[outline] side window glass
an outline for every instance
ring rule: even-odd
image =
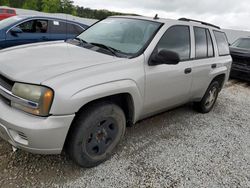
[[[21,24],[16,27],[18,27],[25,33],[35,33],[36,31],[35,26],[35,22],[36,21],[33,20],[29,21],[22,23]]]
[[[229,49],[227,38],[225,34],[225,33],[218,31],[214,31],[215,38],[217,43],[219,54],[221,56],[225,55],[229,55],[230,54]]]
[[[14,14],[15,13],[14,10],[7,10],[7,13],[10,14]]]
[[[73,24],[68,23],[67,26],[67,32],[68,34],[77,35],[81,34],[81,33],[85,30],[80,27],[80,26]]]
[[[207,38],[208,46],[208,57],[214,57],[214,49],[212,40],[211,35],[208,29],[206,29]]]
[[[50,33],[55,34],[66,34],[67,32],[67,26],[65,22],[58,21],[56,20],[52,20],[54,21],[50,21]]]
[[[208,48],[207,41],[206,30],[204,28],[194,27],[195,43],[195,50],[196,58],[203,58],[207,57]]]
[[[18,27],[25,33],[47,33],[48,27],[48,21],[46,20],[30,20],[32,21],[28,21],[21,24],[16,27]]]
[[[179,54],[181,60],[186,60],[190,59],[190,50],[191,46],[190,41],[190,31],[189,26],[173,26],[168,29],[158,43],[156,48],[159,53],[162,49],[175,52]]]

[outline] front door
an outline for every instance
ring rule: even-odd
[[[163,49],[176,52],[179,54],[181,60],[178,64],[174,65],[160,64],[162,65],[150,66],[146,65],[145,71],[146,75],[145,97],[144,106],[144,115],[146,116],[161,110],[173,107],[182,104],[186,102],[190,99],[190,92],[192,81],[192,61],[190,61],[191,48],[190,31],[190,26],[179,26],[173,26],[168,29],[160,40],[153,53],[153,54],[157,53]]]
[[[48,21],[46,20],[30,20],[25,22],[24,22],[16,26],[18,28],[23,32],[19,33],[12,33],[10,29],[10,32],[9,30],[6,36],[6,47],[14,46],[19,45],[33,43],[40,42],[44,42],[49,40],[48,25]]]

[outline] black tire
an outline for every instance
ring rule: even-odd
[[[123,137],[125,133],[126,125],[126,121],[125,116],[123,111],[120,107],[115,104],[107,102],[101,102],[90,106],[85,110],[79,113],[76,118],[72,125],[73,127],[70,131],[69,136],[67,140],[66,147],[66,151],[72,160],[82,167],[90,168],[96,166],[105,161],[111,156],[119,142]]]
[[[206,113],[210,112],[213,108],[216,102],[218,95],[220,91],[220,85],[218,81],[213,81],[208,88],[205,94],[200,102],[195,102],[194,105],[195,109],[199,112],[202,113]],[[208,104],[209,97],[211,97],[210,100],[211,99],[213,98],[213,100],[209,101],[212,103]],[[215,92],[213,97],[212,98],[211,96],[211,92]]]

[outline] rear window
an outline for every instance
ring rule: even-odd
[[[67,26],[65,22],[58,21],[56,20],[52,20],[54,21],[49,21],[50,33],[55,34],[66,34],[67,28]]]
[[[225,55],[229,55],[230,54],[229,49],[228,41],[226,36],[225,33],[217,31],[214,31],[215,38],[217,43],[219,55],[221,56]]]

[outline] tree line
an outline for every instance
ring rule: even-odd
[[[121,13],[117,12],[113,12],[106,10],[97,10],[83,7],[79,6],[75,6],[73,1],[71,0],[0,0],[0,6],[8,6],[16,8],[21,8],[25,9],[34,10],[50,13],[61,13],[72,14],[72,15],[86,18],[99,19],[103,19],[109,16],[118,15],[124,15]],[[134,14],[129,14],[132,15]]]

